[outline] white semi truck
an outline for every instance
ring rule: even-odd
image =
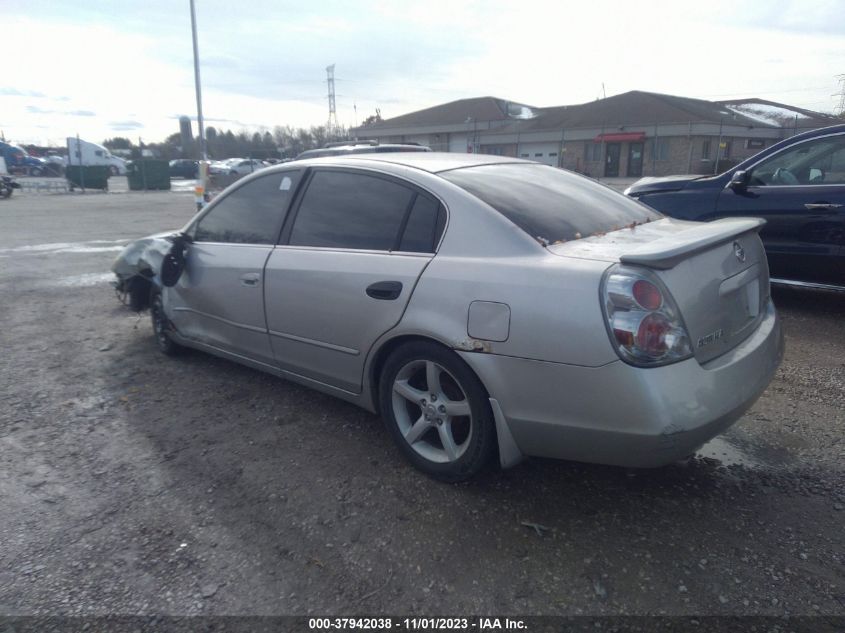
[[[68,153],[67,166],[109,166],[112,175],[126,175],[126,161],[110,153],[108,149],[98,144],[78,139],[75,137],[67,137],[67,145]]]

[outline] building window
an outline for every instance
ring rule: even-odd
[[[711,139],[704,139],[702,143],[701,158],[708,160],[710,159],[711,145]]]
[[[534,154],[535,157],[541,157],[543,156],[542,152],[539,152]]]
[[[528,153],[522,153],[521,155],[520,153],[520,157],[524,158],[528,158],[530,157]]]
[[[746,149],[754,149],[759,150],[765,148],[765,139],[747,139],[745,145]]]
[[[589,143],[589,142],[585,144],[585,160],[589,162],[600,162],[602,159],[602,143]]]
[[[551,152],[553,153],[549,153],[549,157],[557,157],[558,155],[558,153],[556,152]]]
[[[669,159],[669,143],[668,139],[663,138],[653,139],[651,144],[654,154],[654,159],[658,161],[664,161]]]

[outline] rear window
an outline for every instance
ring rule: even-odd
[[[584,177],[550,166],[531,164],[500,164],[458,169],[439,173],[443,178],[459,186],[488,204],[536,239],[545,243],[567,241],[623,228],[633,222],[642,223],[662,218],[661,214],[623,195]]]

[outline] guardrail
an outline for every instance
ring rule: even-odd
[[[69,189],[68,181],[63,178],[21,178],[16,180],[23,191],[33,193],[67,193]]]

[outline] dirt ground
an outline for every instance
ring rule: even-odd
[[[482,614],[670,614],[845,615],[845,295],[777,290],[773,294],[785,325],[787,357],[766,393],[739,423],[685,464],[645,472],[538,459],[458,486],[436,483],[407,466],[375,416],[325,395],[198,352],[173,360],[156,352],[147,315],[134,315],[118,302],[108,282],[110,264],[126,240],[183,225],[193,213],[193,198],[183,193],[16,194],[0,208],[0,614]]]

